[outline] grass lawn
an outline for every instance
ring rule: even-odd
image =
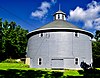
[[[20,63],[0,63],[0,69],[4,69],[4,70],[17,68],[25,68],[23,69],[30,67],[28,65]]]
[[[0,63],[0,78],[17,78],[15,77],[20,78],[35,78],[33,77],[38,78],[36,77],[41,78],[65,78],[69,76],[71,78],[73,76],[79,77],[78,78],[83,76],[96,78],[99,77],[100,78],[100,68],[98,68],[90,70],[85,71],[81,70],[67,70],[69,69],[61,70],[57,70],[45,69],[29,68],[29,66],[25,64],[19,63]]]
[[[38,71],[39,70],[48,72],[49,75],[51,72],[56,72],[61,73],[59,72],[63,73],[64,76],[68,76],[66,75],[73,76],[81,76],[77,70],[54,70],[48,69],[44,69],[38,68],[40,69],[33,68],[29,68],[29,66],[25,64],[19,63],[0,63],[0,70],[8,70],[13,69],[24,70],[28,70],[26,71],[31,70]]]
[[[64,72],[64,76],[68,76],[66,75],[71,76],[84,76],[77,71],[79,70],[65,70]]]

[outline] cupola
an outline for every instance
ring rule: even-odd
[[[53,16],[54,16],[54,20],[66,20],[66,14],[60,10],[56,12]]]

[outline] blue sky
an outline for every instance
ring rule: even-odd
[[[59,3],[61,6],[61,10],[66,13],[67,17],[67,21],[81,28],[91,32],[94,33],[96,29],[97,30],[100,30],[100,0],[0,0],[0,18],[3,18],[3,22],[5,20],[11,21],[15,21],[18,25],[21,25],[21,27],[30,31],[31,31],[44,25],[48,23],[53,21],[53,16],[52,16],[57,10],[58,12]]]

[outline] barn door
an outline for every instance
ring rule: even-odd
[[[63,59],[52,59],[51,61],[52,65],[51,63],[52,67],[52,69],[63,69],[64,67],[64,63]]]
[[[75,61],[74,60],[76,59],[64,59],[64,67],[70,69],[71,68],[75,68]]]

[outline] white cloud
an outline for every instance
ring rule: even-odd
[[[98,18],[94,20],[93,25],[94,25],[96,30],[100,30],[100,18]]]
[[[100,2],[97,3],[96,1],[93,1],[87,5],[87,9],[85,10],[82,8],[78,7],[77,6],[75,10],[70,10],[70,15],[69,15],[67,20],[72,21],[79,22],[80,21],[84,23],[84,24],[83,28],[88,29],[92,28],[96,29],[100,29]]]
[[[42,2],[40,7],[37,7],[39,8],[35,11],[31,13],[32,18],[33,17],[36,17],[41,19],[43,17],[47,14],[49,9],[50,9],[51,5],[56,3],[56,0],[51,0],[51,2],[45,2],[47,1]]]
[[[86,15],[83,9],[79,7],[78,7],[73,11],[74,10],[70,10],[70,16],[68,16],[68,20],[75,21],[79,21],[83,20],[85,15]]]
[[[34,17],[36,17],[40,18],[44,17],[44,16],[48,11],[48,10],[50,7],[50,3],[46,2],[42,2],[40,7],[37,8],[39,9],[34,12],[33,11],[31,15]]]

